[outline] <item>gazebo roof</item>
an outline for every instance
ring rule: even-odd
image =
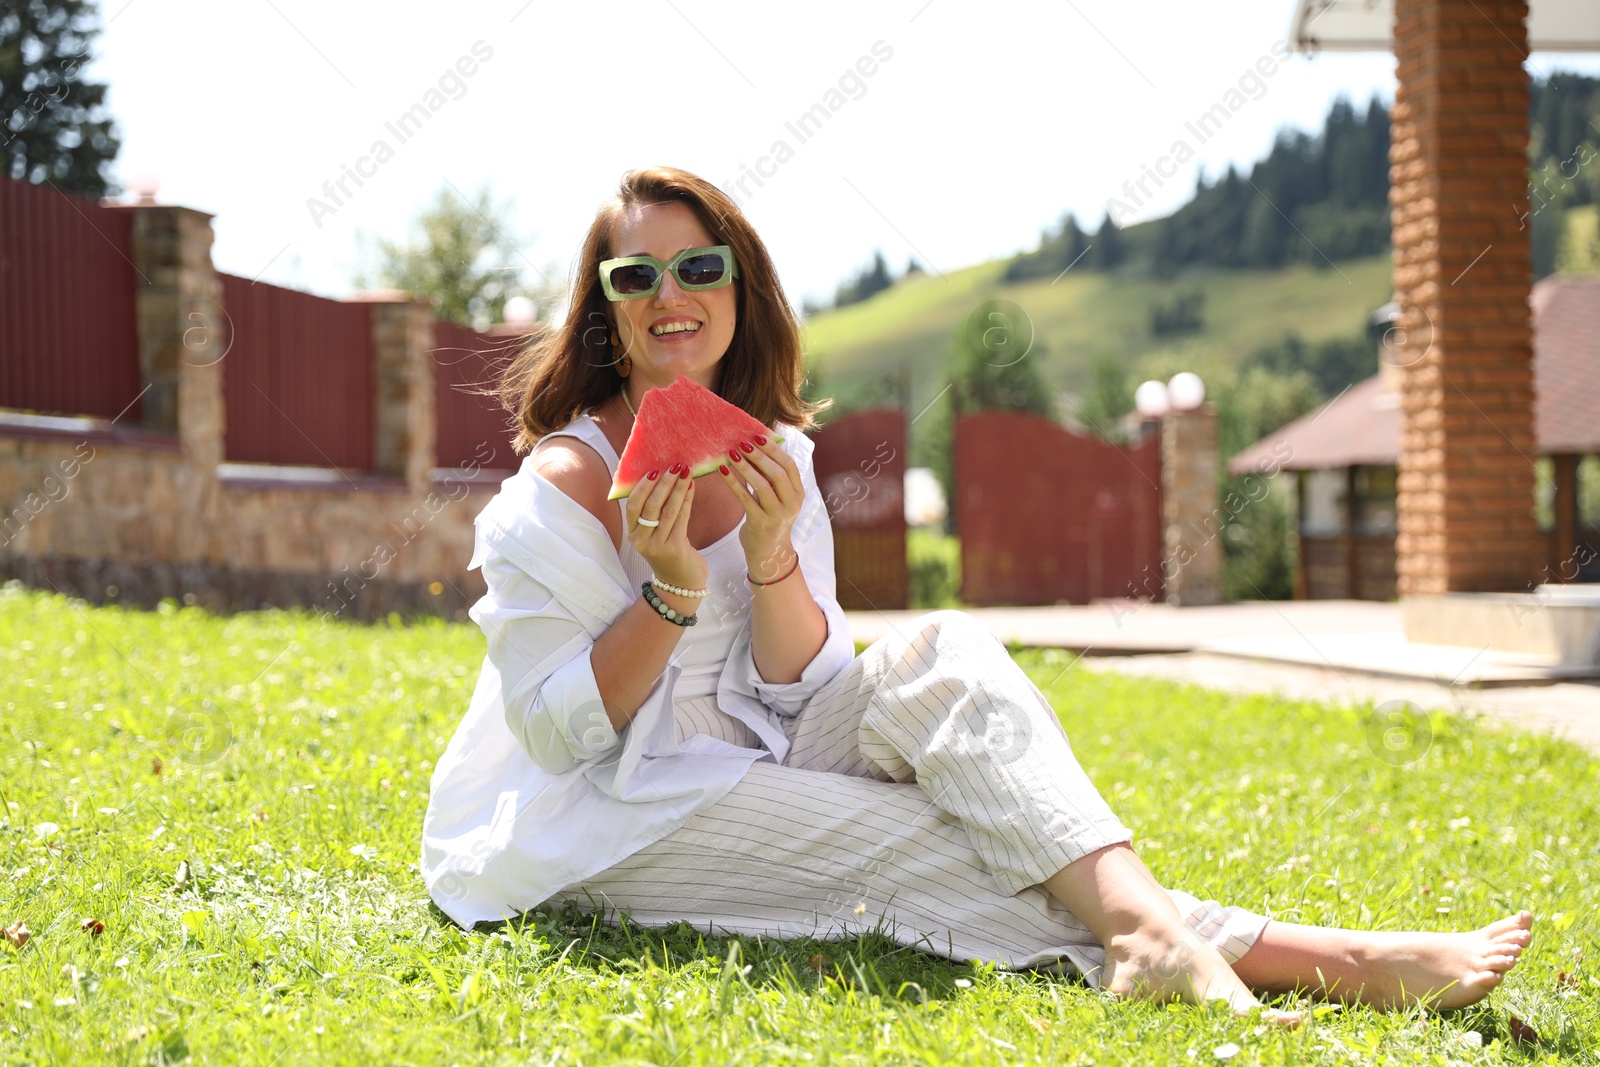
[[[1539,454],[1600,453],[1600,276],[1549,276],[1533,286],[1532,298],[1536,437]],[[1399,395],[1377,374],[1243,450],[1228,462],[1229,473],[1241,474],[1260,469],[1312,470],[1361,465],[1393,465],[1398,460],[1400,436]]]
[[[1394,465],[1397,461],[1400,439],[1399,394],[1389,389],[1380,374],[1356,384],[1313,411],[1288,424],[1240,452],[1228,462],[1229,472],[1236,475],[1264,469],[1309,470],[1345,467],[1355,465]]]
[[[1392,48],[1394,0],[1295,0],[1289,38],[1291,47],[1297,51],[1389,52]],[[1530,51],[1589,52],[1600,51],[1600,5],[1591,0],[1530,0],[1527,25]]]

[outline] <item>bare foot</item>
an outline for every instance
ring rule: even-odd
[[[1366,984],[1349,997],[1384,1010],[1421,1002],[1437,1009],[1461,1008],[1478,1002],[1501,983],[1531,941],[1532,912],[1523,911],[1473,931],[1458,933],[1401,933],[1371,932],[1360,934],[1352,954]]]
[[[1260,1008],[1265,1019],[1292,1028],[1299,1026],[1305,1013],[1267,1008],[1251,992],[1216,949],[1184,925],[1171,929],[1141,928],[1133,933],[1112,937],[1106,944],[1105,963],[1100,982],[1101,988],[1117,997],[1142,997],[1166,1001],[1176,996],[1193,1005],[1215,1000],[1225,1000],[1236,1015],[1245,1017]]]

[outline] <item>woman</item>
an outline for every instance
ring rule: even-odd
[[[1081,768],[1049,703],[994,638],[963,612],[934,612],[855,655],[835,593],[831,531],[812,469],[798,330],[765,248],[737,207],[713,185],[678,169],[631,171],[589,229],[566,322],[535,341],[507,374],[504,397],[517,416],[523,466],[478,518],[476,552],[489,592],[471,610],[489,642],[474,701],[434,773],[422,849],[423,876],[440,909],[462,925],[513,916],[546,901],[600,901],[649,926],[684,920],[732,934],[837,937],[872,928],[935,953],[1017,967],[1068,962],[1112,994],[1225,1000],[1241,1014],[1260,1006],[1254,993],[1296,990],[1388,1007],[1421,1000],[1446,1008],[1476,1002],[1502,981],[1531,939],[1527,911],[1466,934],[1373,933],[1290,925],[1160,887]],[[682,373],[774,429],[733,449],[717,474],[692,480],[680,463],[649,474],[623,502],[606,498],[642,395]]]

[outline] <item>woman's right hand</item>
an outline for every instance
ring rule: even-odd
[[[687,535],[688,522],[693,500],[695,479],[689,476],[686,465],[677,464],[657,477],[641,479],[630,494],[625,511],[627,527],[625,535],[634,548],[651,566],[656,576],[669,583],[695,589],[703,588],[708,576],[708,565],[699,551],[690,546]],[[660,526],[651,527],[639,524],[640,517],[659,520]]]

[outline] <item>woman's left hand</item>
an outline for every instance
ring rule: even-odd
[[[789,563],[793,552],[788,537],[803,503],[805,492],[798,465],[770,436],[758,434],[729,453],[729,460],[720,466],[720,472],[745,510],[746,520],[739,536],[752,574],[774,570]]]

